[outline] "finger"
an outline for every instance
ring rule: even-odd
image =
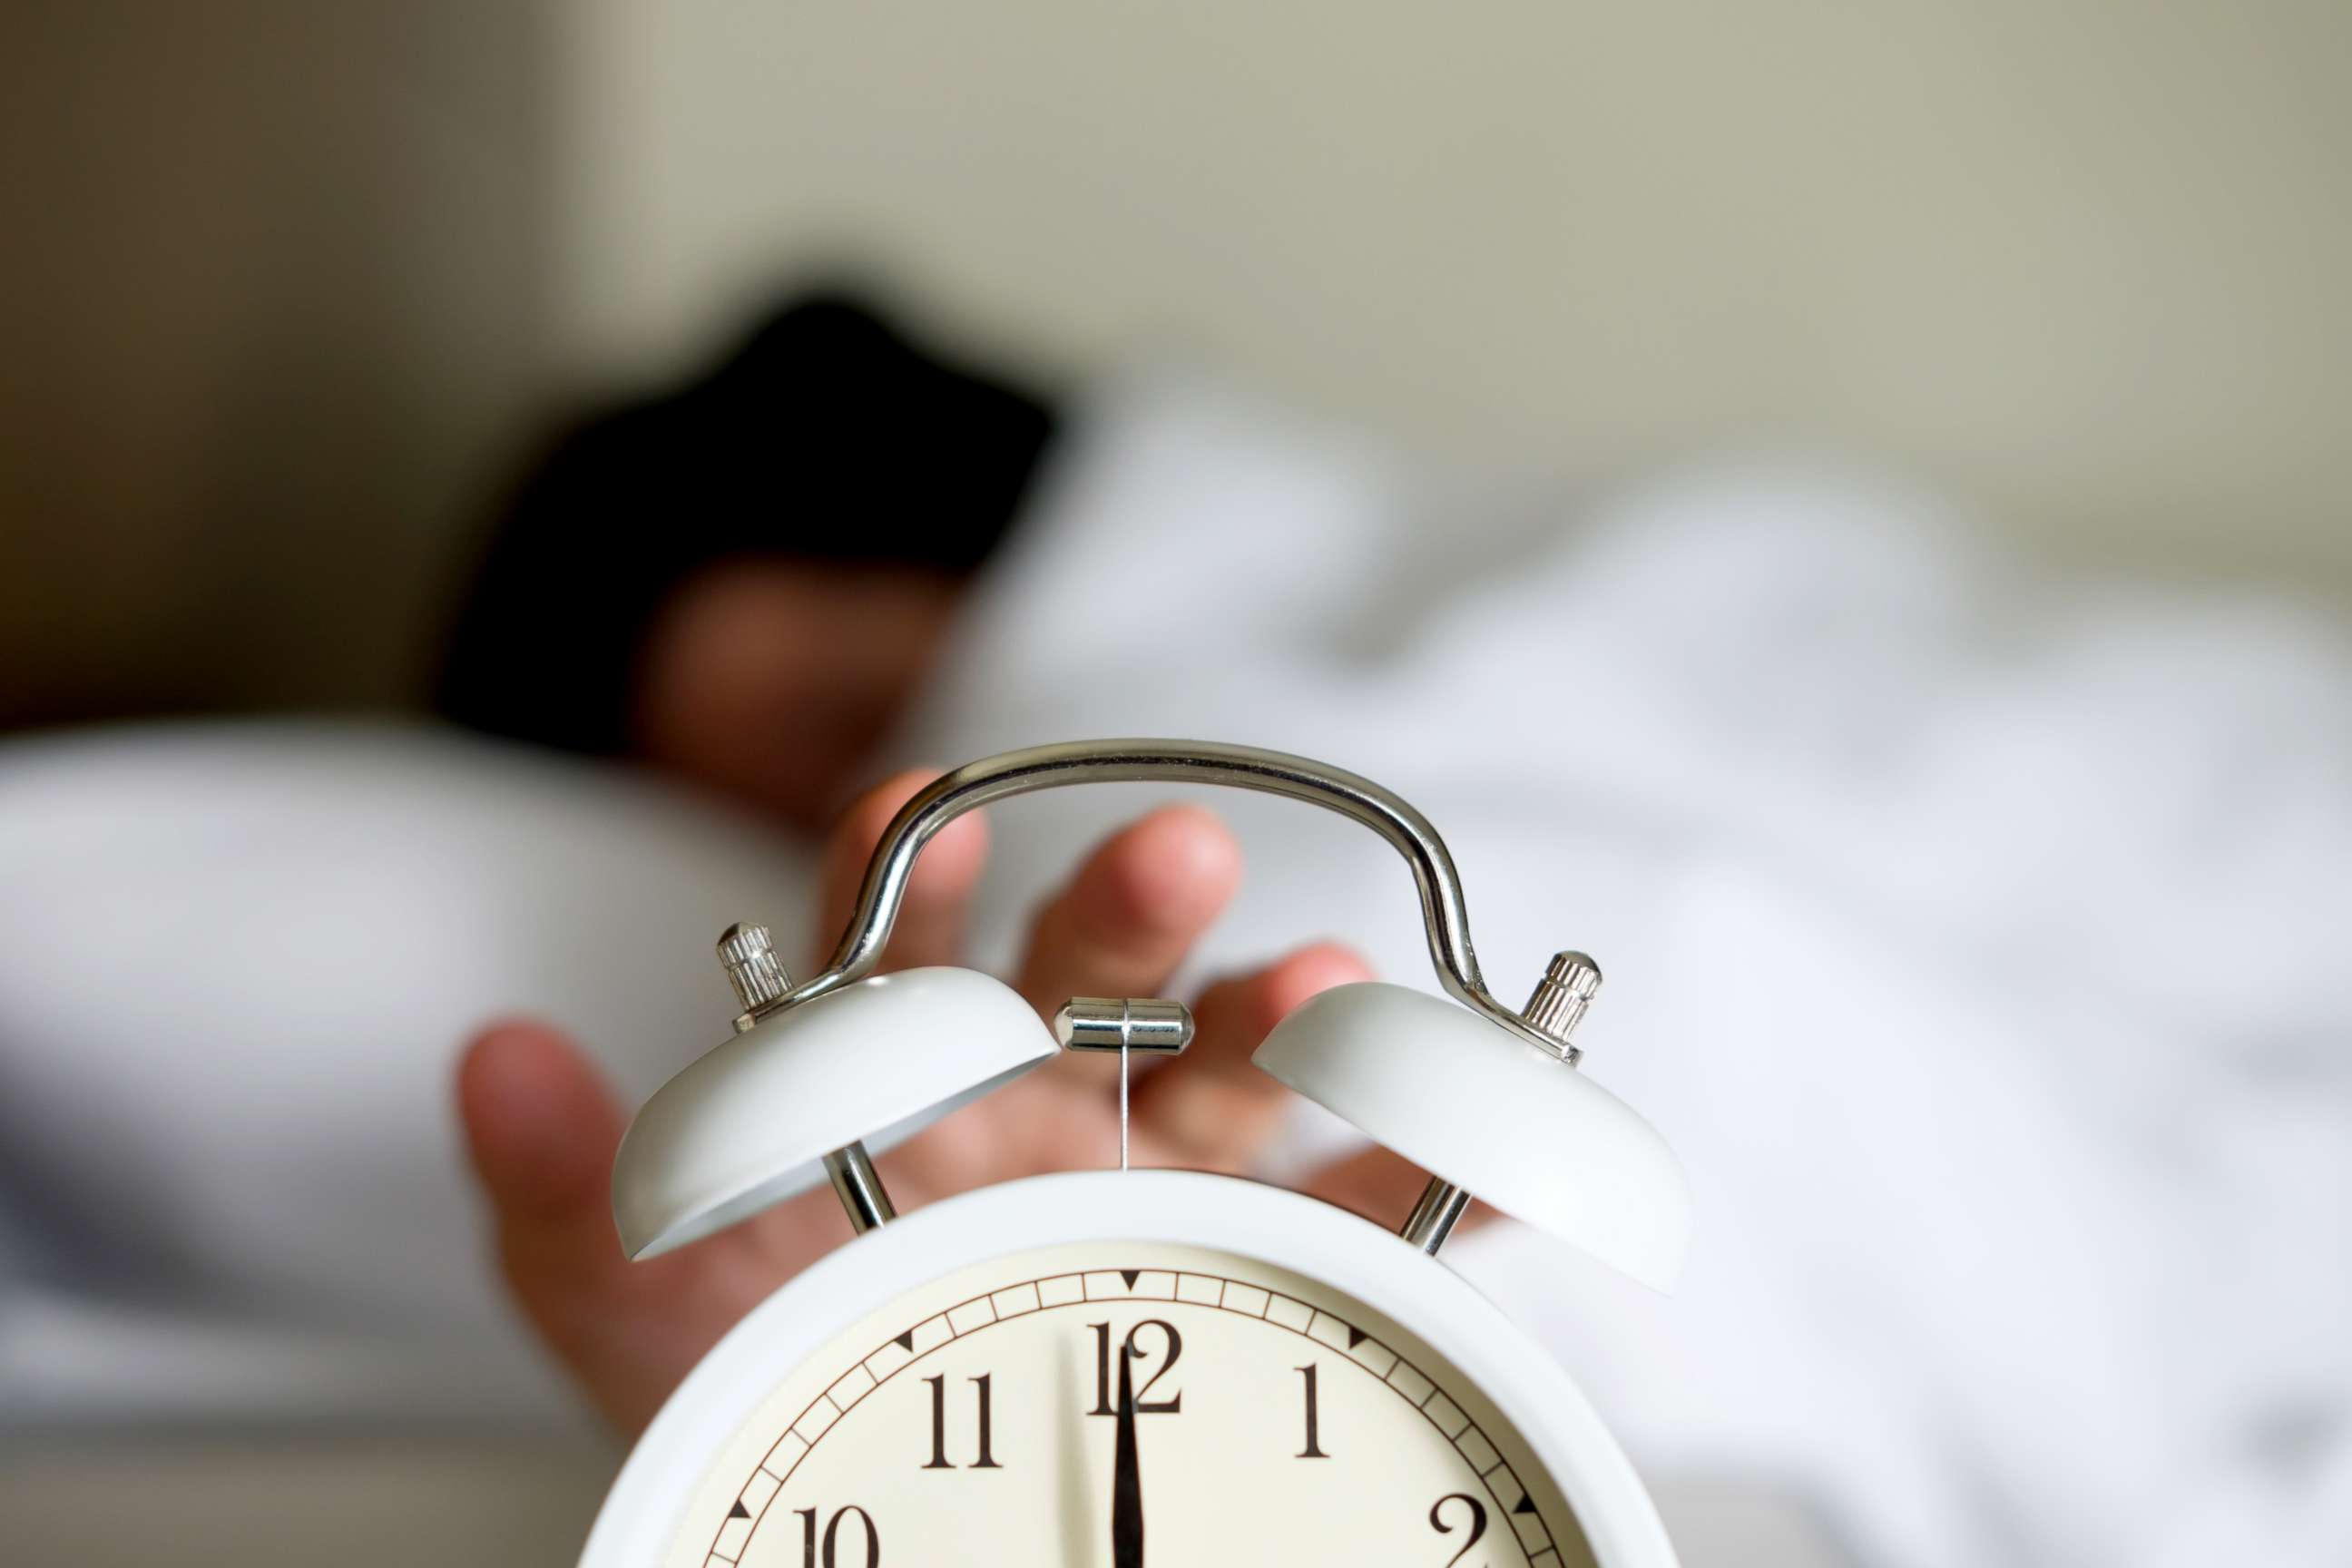
[[[1339,944],[1321,943],[1300,950],[1251,975],[1214,984],[1194,1004],[1195,1042],[1183,1057],[1136,1084],[1132,1109],[1139,1124],[1169,1150],[1178,1163],[1225,1171],[1244,1169],[1280,1130],[1288,1090],[1252,1064],[1250,1055],[1277,1023],[1308,998],[1332,986],[1369,979],[1371,971],[1357,954]]]
[[[960,953],[968,903],[986,858],[986,828],[979,816],[967,813],[939,831],[918,858],[891,932],[882,968],[892,969],[955,963]],[[844,816],[829,841],[825,855],[817,941],[822,944],[816,962],[824,963],[854,913],[870,858],[893,818],[907,801],[939,776],[935,771],[915,770],[896,774],[859,798]]]
[[[1045,1016],[1074,994],[1150,995],[1163,985],[1195,941],[1228,903],[1240,881],[1242,859],[1238,844],[1215,815],[1193,805],[1162,807],[1132,823],[1096,848],[1063,891],[1037,915],[1016,987]]]
[[[488,1028],[466,1050],[456,1079],[458,1110],[474,1168],[496,1224],[499,1258],[516,1303],[596,1401],[625,1432],[642,1425],[706,1344],[664,1332],[665,1293],[677,1282],[676,1259],[633,1266],[624,1256],[610,1213],[609,1173],[625,1123],[620,1109],[585,1057],[561,1034],[544,1026],[519,1022]]]
[[[1401,1227],[1409,1216],[1430,1176],[1426,1171],[1385,1148],[1370,1147],[1317,1169],[1299,1184],[1300,1190],[1390,1228]],[[1496,1212],[1484,1204],[1474,1203],[1455,1227],[1457,1233],[1477,1227],[1496,1217]]]
[[[621,1111],[583,1056],[559,1033],[547,1026],[518,1021],[491,1026],[477,1037],[461,1058],[457,1082],[459,1112],[476,1173],[499,1223],[524,1226],[536,1236],[578,1231],[583,1256],[620,1257],[606,1195],[611,1160],[625,1128]]]

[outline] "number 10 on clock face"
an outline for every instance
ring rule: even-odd
[[[1375,1310],[1303,1276],[1211,1249],[1121,1242],[1055,1247],[972,1268],[901,1296],[822,1352],[776,1390],[709,1472],[669,1558],[670,1568],[918,1568],[957,1563],[1071,1564],[1114,1568],[1290,1568],[1339,1563],[1434,1568],[1552,1568],[1592,1560],[1559,1491],[1482,1389]]]

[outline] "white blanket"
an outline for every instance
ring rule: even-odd
[[[1916,500],[1815,475],[1727,471],[1624,496],[1580,521],[1519,509],[1477,514],[1339,437],[1163,384],[1111,398],[980,604],[906,754],[942,762],[1076,734],[1160,734],[1248,741],[1318,756],[1388,783],[1435,820],[1465,872],[1481,959],[1498,992],[1531,982],[1555,947],[1593,951],[1610,979],[1583,1030],[1590,1070],[1659,1123],[1692,1168],[1699,1218],[1693,1265],[1675,1300],[1661,1300],[1522,1231],[1476,1238],[1457,1261],[1565,1359],[1646,1467],[1767,1476],[1803,1493],[1865,1562],[1947,1564],[2352,1563],[2352,993],[2339,949],[2352,931],[2352,658],[2336,630],[2271,601],[2032,591],[1971,555]],[[1225,967],[1325,933],[1359,942],[1390,977],[1431,984],[1407,873],[1370,835],[1292,803],[1221,793],[1250,850],[1249,884],[1205,957]],[[1152,793],[1139,788],[1006,805],[984,929],[1008,942],[1048,866]]]

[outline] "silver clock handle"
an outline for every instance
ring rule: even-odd
[[[877,964],[903,900],[914,862],[928,841],[955,816],[994,801],[1045,789],[1095,783],[1162,781],[1237,787],[1277,795],[1319,805],[1368,826],[1393,846],[1412,868],[1419,892],[1433,963],[1444,990],[1472,1009],[1552,1056],[1566,1056],[1564,1043],[1537,1029],[1486,993],[1473,949],[1460,879],[1443,841],[1429,821],[1401,797],[1368,779],[1305,757],[1236,744],[1156,739],[1120,739],[1042,745],[982,759],[950,772],[912,798],[890,823],[869,862],[855,912],[826,969],[796,987],[778,1006],[804,1001],[868,975]]]

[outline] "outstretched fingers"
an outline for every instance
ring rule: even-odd
[[[1149,995],[1160,991],[1208,926],[1222,913],[1239,886],[1243,860],[1238,844],[1218,816],[1201,807],[1176,805],[1150,812],[1101,843],[1035,918],[1015,987],[1046,1017],[1073,994]]]
[[[1230,900],[1241,875],[1240,849],[1221,821],[1206,810],[1180,805],[1150,812],[1100,843],[1036,916],[1017,972],[1015,988],[1045,1017],[1073,995],[1147,995],[1158,992]],[[1075,1058],[1055,1061],[928,1131],[886,1167],[934,1195],[1044,1172],[1100,1163],[1117,1146],[1109,1116],[1115,1062]]]
[[[1138,1082],[1132,1109],[1138,1124],[1171,1162],[1198,1168],[1243,1171],[1280,1130],[1288,1091],[1251,1062],[1251,1054],[1277,1023],[1307,999],[1330,987],[1370,978],[1370,969],[1354,952],[1338,943],[1320,943],[1303,948],[1254,973],[1213,984],[1195,1003],[1196,1040],[1185,1057]]]

